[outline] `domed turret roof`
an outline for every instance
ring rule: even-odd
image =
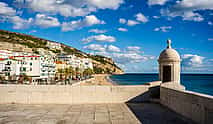
[[[161,53],[158,60],[160,62],[165,61],[169,62],[172,61],[170,62],[176,61],[180,61],[180,56],[176,50],[171,48],[171,40],[167,40],[167,48],[161,52]]]

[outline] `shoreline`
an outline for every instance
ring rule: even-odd
[[[85,85],[83,86],[87,85],[85,86],[94,85],[101,85],[99,86],[104,85],[102,86],[107,85],[105,86],[114,85],[118,85],[116,84],[109,78],[110,74],[97,74],[93,75],[94,79],[93,80],[89,82],[82,83],[79,85]]]

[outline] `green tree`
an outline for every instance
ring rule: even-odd
[[[93,74],[93,70],[90,68],[88,68],[83,71],[83,76],[91,76]]]
[[[59,79],[62,79],[64,73],[64,69],[58,69],[57,72],[58,77],[59,75]]]
[[[100,74],[104,73],[104,69],[99,67],[94,67],[93,70],[95,74]]]

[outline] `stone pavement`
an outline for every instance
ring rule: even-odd
[[[140,121],[143,124],[193,124],[195,123],[190,120],[189,120],[178,114],[159,104],[153,103],[127,103],[128,106],[133,112]]]
[[[124,104],[95,104],[73,105],[32,105],[10,104],[1,104],[0,107],[0,124],[141,124],[127,106],[123,103]]]

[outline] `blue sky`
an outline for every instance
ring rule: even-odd
[[[160,53],[166,46],[166,41],[169,37],[172,41],[172,47],[176,49],[180,54],[182,59],[182,72],[189,73],[213,73],[213,1],[209,0],[125,0],[99,0],[0,0],[0,29],[29,34],[39,37],[63,43],[79,49],[88,53],[104,55],[113,58],[116,63],[127,72],[157,72],[158,68],[157,59]]]

